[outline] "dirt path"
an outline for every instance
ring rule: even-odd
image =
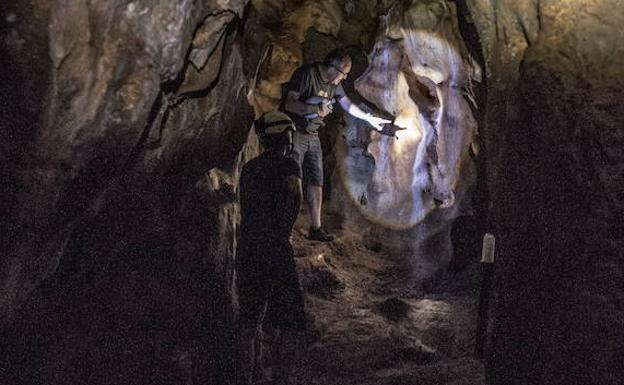
[[[420,384],[484,385],[483,366],[474,358],[475,296],[472,290],[458,290],[452,276],[442,280],[428,294],[410,284],[409,275],[398,268],[385,253],[368,250],[356,235],[343,233],[334,242],[326,244],[306,240],[300,227],[293,238],[301,282],[307,294],[307,309],[313,319],[313,327],[316,337],[293,372],[293,383],[303,385],[401,385]]]

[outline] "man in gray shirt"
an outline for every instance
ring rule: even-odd
[[[321,63],[306,64],[298,68],[283,89],[283,99],[280,107],[293,121],[297,128],[293,140],[293,150],[290,155],[301,167],[306,188],[307,203],[310,216],[310,227],[308,239],[326,242],[333,240],[333,236],[326,233],[321,225],[322,190],[323,182],[323,170],[321,145],[318,136],[318,130],[323,124],[323,119],[332,112],[332,104],[335,99],[343,110],[355,117],[366,121],[377,130],[382,130],[382,125],[391,122],[365,112],[352,103],[340,83],[347,78],[352,66],[352,59],[342,48],[329,53]]]

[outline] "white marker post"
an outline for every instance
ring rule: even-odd
[[[482,255],[481,259],[481,263],[485,263],[492,264],[494,263],[495,243],[495,239],[494,235],[490,233],[486,233],[483,238]]]
[[[495,239],[494,235],[490,233],[486,233],[483,238],[481,261],[482,278],[481,283],[476,337],[475,352],[478,357],[483,358],[486,334],[488,323],[490,293],[494,268],[495,252]]]

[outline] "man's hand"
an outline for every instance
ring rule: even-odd
[[[369,115],[366,119],[366,121],[378,131],[382,131],[383,129],[383,124],[387,124],[392,122],[392,121],[378,117],[371,115]]]
[[[318,104],[319,108],[319,115],[322,119],[323,118],[328,115],[332,112],[332,107],[331,102],[330,100],[326,100]]]
[[[377,117],[363,110],[357,106],[353,104],[348,96],[343,96],[337,100],[342,108],[348,113],[354,117],[361,119],[366,121],[378,131],[383,131],[383,124],[391,123],[392,121],[385,119]]]

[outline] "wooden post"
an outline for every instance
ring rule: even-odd
[[[480,293],[477,324],[475,352],[479,358],[483,358],[486,343],[488,322],[490,293],[492,283],[492,279],[494,267],[495,251],[495,239],[494,235],[490,233],[486,233],[483,238],[481,262],[481,276]]]

